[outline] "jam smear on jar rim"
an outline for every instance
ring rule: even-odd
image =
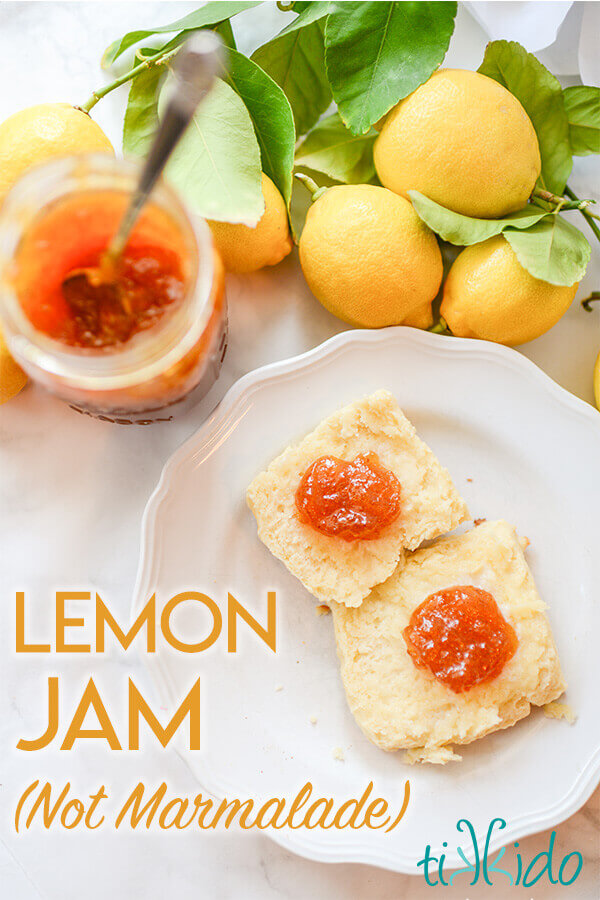
[[[353,461],[346,461],[334,456],[322,456],[316,459],[303,474],[295,494],[295,502],[300,520],[324,535],[338,537],[348,542],[378,539],[387,526],[397,519],[401,510],[401,485],[393,473],[382,465],[376,453],[359,454]]]
[[[471,585],[459,585],[430,594],[413,612],[408,625],[403,632],[408,652],[415,666],[428,669],[437,679],[456,693],[464,693],[479,684],[490,682],[500,675],[504,667],[516,652],[518,641],[514,628],[505,619],[491,594]]]

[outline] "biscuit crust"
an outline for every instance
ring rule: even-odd
[[[462,535],[438,540],[434,545],[410,554],[404,564],[384,583],[374,589],[358,610],[336,606],[332,609],[341,672],[349,706],[359,726],[371,741],[388,752],[407,748],[406,762],[444,762],[461,758],[452,752],[452,745],[469,743],[491,732],[508,727],[529,714],[532,705],[543,706],[559,697],[566,688],[550,626],[514,528],[504,521],[487,522]],[[515,654],[495,680],[477,685],[463,694],[456,694],[426,670],[415,667],[407,651],[403,633],[413,610],[432,592],[459,584],[471,584],[491,592],[504,616],[515,630],[519,643]]]
[[[389,392],[381,390],[364,399],[342,408],[326,419],[298,445],[290,446],[253,480],[247,491],[247,502],[257,521],[259,538],[287,567],[321,603],[359,606],[373,587],[388,578],[404,560],[406,550],[415,549],[424,541],[449,531],[470,517],[466,505],[456,490],[448,473],[420,438]],[[376,452],[382,464],[400,480],[402,495],[400,515],[378,539],[352,542],[321,534],[310,526],[299,521],[295,506],[295,492],[303,473],[314,460],[323,455],[331,455],[347,460],[371,451]]]

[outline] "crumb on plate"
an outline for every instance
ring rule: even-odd
[[[574,711],[570,705],[559,701],[553,701],[543,706],[544,715],[549,718],[558,720],[562,719],[566,720],[569,724],[574,724],[577,718]]]
[[[404,762],[411,765],[419,763],[428,763],[442,765],[452,761],[459,761],[463,758],[454,752],[451,747],[445,746],[446,747],[412,748],[405,751],[403,757]]]

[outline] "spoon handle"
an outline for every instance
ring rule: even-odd
[[[174,68],[175,86],[141,173],[138,185],[132,197],[128,208],[107,252],[113,260],[122,253],[130,233],[157,180],[179,140],[191,121],[199,103],[210,89],[217,73],[223,62],[223,42],[213,31],[203,30],[190,37],[175,58]]]

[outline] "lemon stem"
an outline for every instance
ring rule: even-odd
[[[327,189],[327,187],[321,187],[309,176],[303,173],[296,172],[295,176],[307,189],[311,194],[312,202],[316,201]]]
[[[593,302],[600,301],[600,291],[593,291],[588,297],[581,301],[582,306],[588,313],[594,311],[591,305]]]
[[[179,46],[165,53],[161,51],[152,56],[151,55],[104,87],[94,92],[86,102],[77,108],[87,113],[94,107],[99,100],[117,88],[131,80],[145,70],[156,65],[161,65],[166,62],[178,52]]]
[[[440,316],[439,321],[427,329],[430,333],[435,333],[439,334],[448,333],[448,327],[446,322],[443,317]]]

